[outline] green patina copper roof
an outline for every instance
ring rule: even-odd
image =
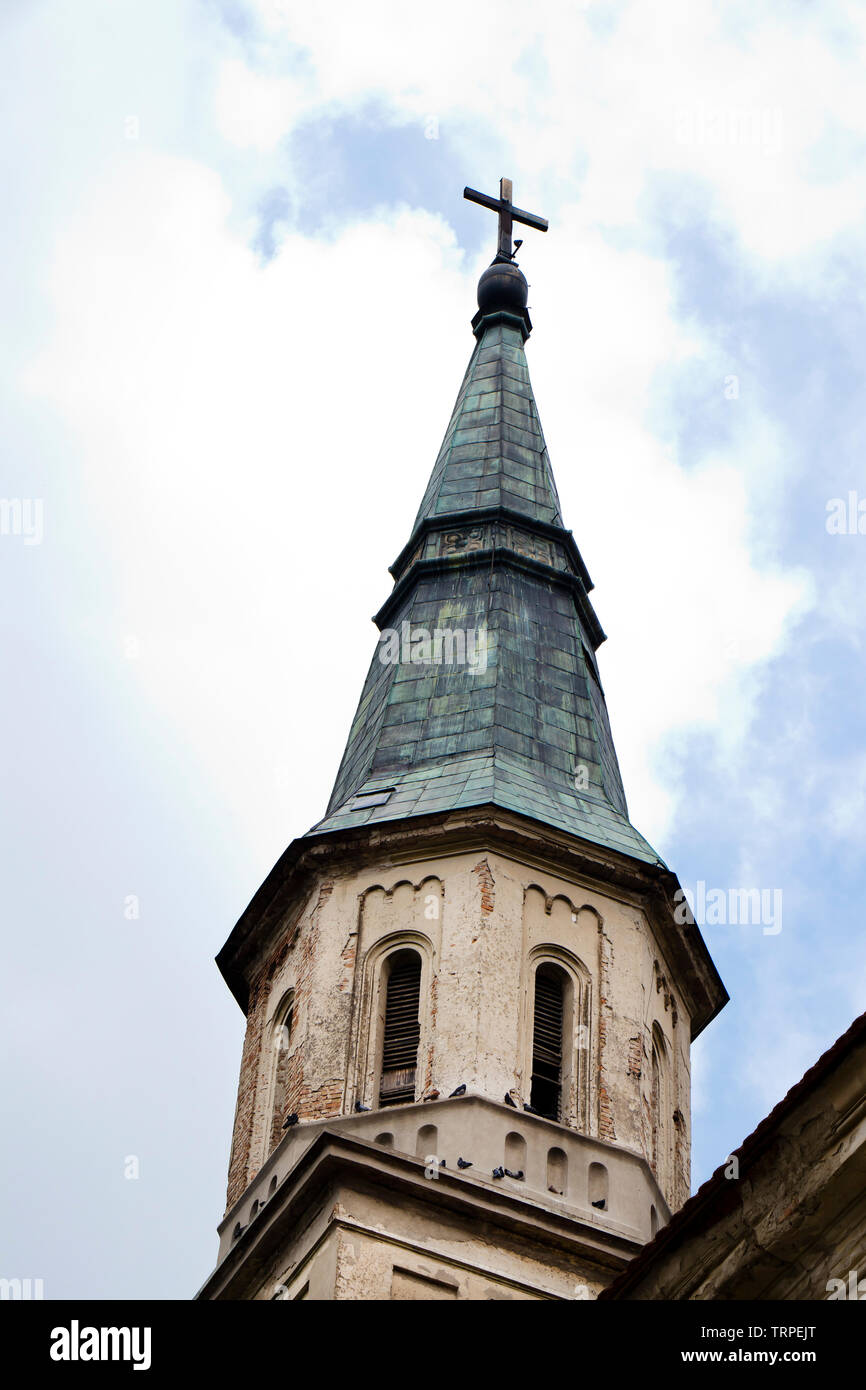
[[[416,529],[425,518],[448,516],[490,506],[507,506],[528,517],[562,526],[560,505],[528,372],[521,325],[504,320],[482,332],[469,363],[452,416],[415,522]]]
[[[309,834],[492,803],[648,863],[659,857],[630,823],[594,652],[605,638],[589,600],[591,581],[570,532],[565,528],[523,350],[531,326],[526,312],[507,310],[479,313],[473,321],[477,342],[411,536],[393,567],[394,590],[375,620],[383,632],[372,661],[325,818]]]

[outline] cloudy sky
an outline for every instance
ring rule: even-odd
[[[531,284],[530,366],[565,513],[595,581],[594,602],[609,639],[599,656],[633,821],[690,888],[758,887],[782,892],[782,926],[708,924],[704,933],[733,1000],[695,1047],[695,1187],[866,1005],[864,821],[866,817],[866,533],[863,439],[866,146],[866,11],[848,3],[555,3],[248,0],[6,0],[0,15],[2,166],[2,531],[4,1020],[3,1277],[43,1277],[47,1296],[190,1297],[215,1261],[243,1022],[211,959],[284,846],[322,816],[376,637],[370,618],[389,592],[387,568],[406,540],[470,352],[475,280],[493,252],[494,218],[461,199],[466,182],[494,193],[501,174],[514,178],[516,202],[550,218],[548,236],[528,232],[520,260]]]

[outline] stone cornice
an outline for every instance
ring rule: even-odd
[[[415,1200],[478,1222],[491,1223],[529,1241],[536,1247],[552,1246],[618,1274],[641,1249],[641,1242],[587,1217],[542,1203],[537,1197],[511,1186],[485,1184],[459,1171],[441,1169],[435,1185],[425,1177],[425,1161],[362,1139],[337,1128],[322,1128],[250,1224],[242,1232],[197,1295],[200,1300],[245,1298],[250,1284],[286,1245],[288,1232],[300,1213],[309,1213],[339,1180],[362,1184],[380,1194],[388,1190],[397,1200]],[[250,1187],[242,1200],[252,1196]]]

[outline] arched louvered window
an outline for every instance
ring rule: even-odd
[[[536,970],[533,1028],[532,1070],[530,1102],[534,1109],[544,1116],[558,1121],[561,1117],[565,975],[563,971],[554,965],[543,964]]]
[[[414,1101],[415,1094],[418,1046],[420,1033],[419,1014],[421,959],[415,951],[399,951],[389,958],[386,990],[381,1075],[379,1103],[383,1106]]]

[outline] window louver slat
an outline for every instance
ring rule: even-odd
[[[562,1052],[562,1030],[563,1012],[562,989],[557,980],[539,976],[536,981],[536,993],[534,1031],[534,1052],[540,1059],[559,1066]]]

